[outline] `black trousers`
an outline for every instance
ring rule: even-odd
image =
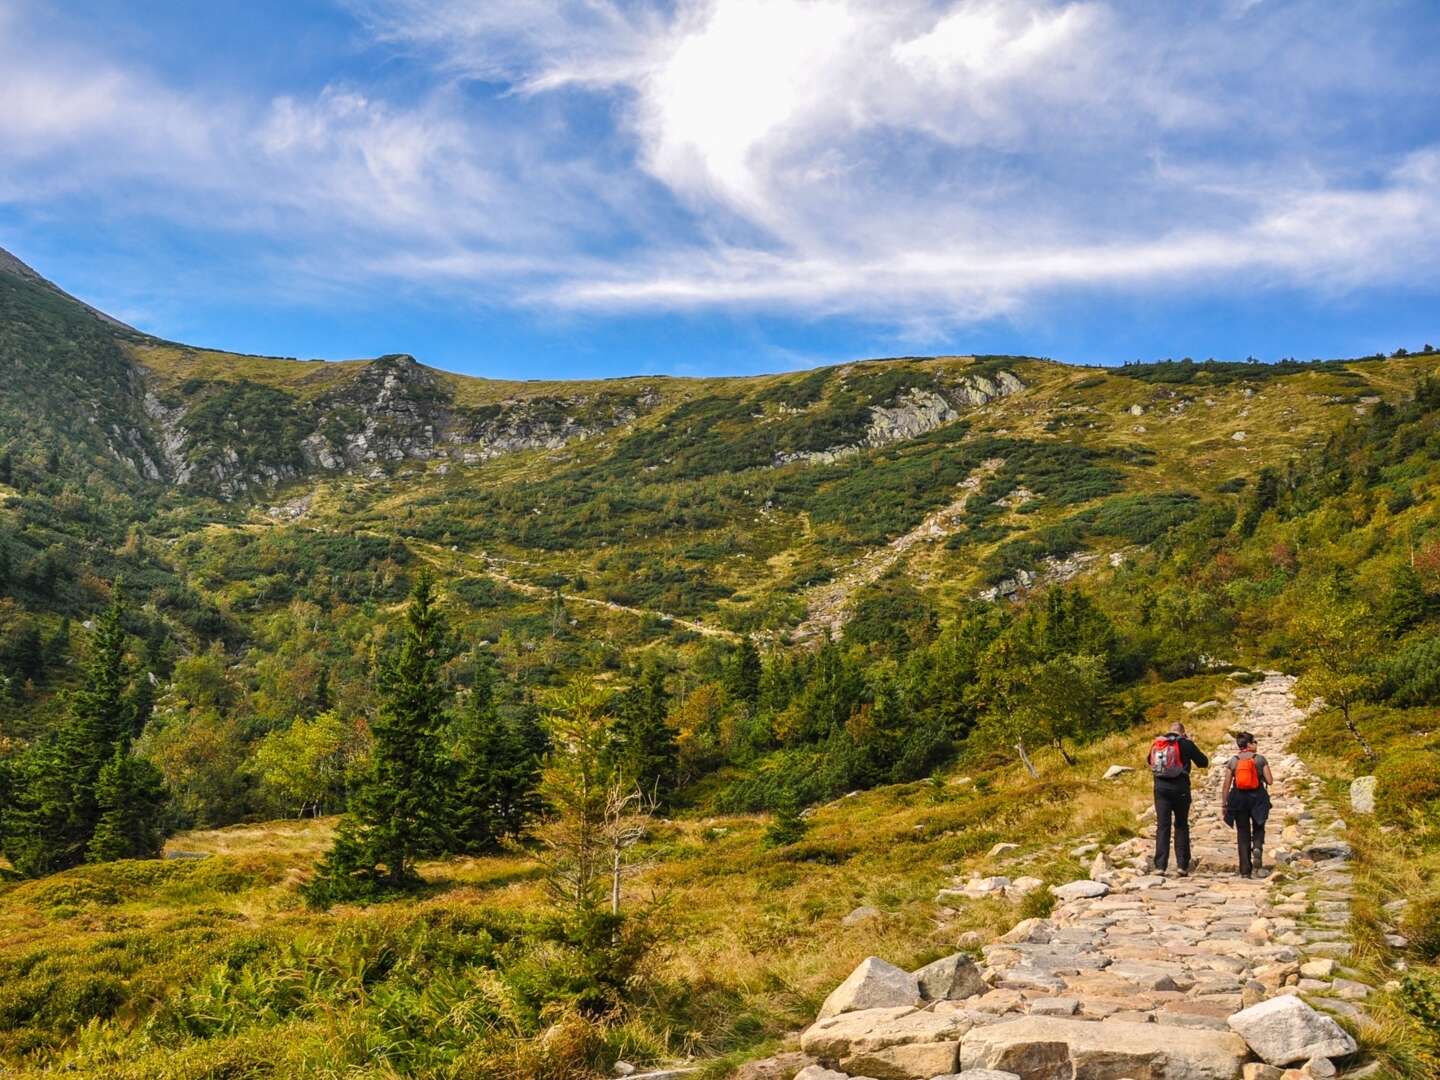
[[[1270,807],[1270,801],[1266,792],[1243,792],[1231,789],[1229,807],[1234,819],[1237,837],[1238,868],[1241,874],[1248,875],[1261,868],[1265,838],[1265,827]]]
[[[1157,825],[1154,861],[1155,868],[1162,871],[1168,868],[1172,836],[1172,817],[1173,821],[1173,837],[1177,868],[1181,870],[1189,870],[1191,857],[1189,819],[1191,804],[1191,792],[1188,786],[1155,784],[1154,797]]]

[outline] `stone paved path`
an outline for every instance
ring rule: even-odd
[[[1219,795],[1233,741],[1211,748],[1212,767],[1193,776],[1191,875],[1149,873],[1154,833],[1154,808],[1143,813],[1144,834],[1104,850],[1094,841],[1071,852],[1091,861],[1090,877],[1051,889],[1058,902],[1049,917],[1025,919],[984,949],[982,966],[960,952],[909,973],[877,957],[867,958],[827,999],[816,1022],[799,1035],[799,1051],[748,1064],[735,1075],[744,1080],[1219,1080],[1325,1080],[1344,1067],[1368,1078],[1378,1066],[1355,1062],[1356,1041],[1314,1008],[1359,1019],[1370,990],[1346,969],[1352,880],[1344,826],[1325,799],[1322,787],[1289,748],[1305,720],[1292,695],[1293,678],[1271,672],[1231,694],[1231,728],[1253,731],[1275,775],[1263,876],[1238,877],[1233,832],[1222,823]],[[1003,892],[1012,897],[1043,886],[1038,880],[994,877],[957,882],[937,898],[943,903]],[[999,844],[991,856],[1001,856],[1016,845]]]
[[[1260,683],[1238,689],[1233,697],[1234,727],[1252,730],[1274,773],[1265,878],[1243,879],[1236,874],[1235,833],[1220,820],[1219,799],[1224,763],[1234,751],[1233,741],[1210,748],[1212,767],[1194,777],[1191,848],[1198,866],[1189,878],[1147,873],[1154,834],[1153,808],[1145,835],[1098,854],[1090,876],[1108,888],[1106,895],[1059,902],[1049,920],[1027,920],[985,951],[988,980],[995,989],[965,1005],[976,1010],[1136,1021],[1225,1030],[1227,1016],[1288,986],[1302,992],[1318,1007],[1354,1015],[1369,988],[1342,978],[1339,962],[1346,956],[1351,878],[1341,822],[1319,802],[1317,782],[1287,746],[1298,733],[1304,716],[1291,699],[1292,677],[1269,673]]]

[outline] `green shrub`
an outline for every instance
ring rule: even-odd
[[[1378,805],[1383,816],[1392,821],[1407,821],[1413,811],[1423,809],[1427,804],[1440,799],[1440,755],[1432,751],[1403,751],[1384,758],[1376,768]]]
[[[1389,701],[1400,706],[1416,706],[1440,704],[1440,635],[1412,639],[1399,649],[1389,664],[1387,673],[1390,690]]]
[[[1022,919],[1029,918],[1048,918],[1052,913],[1056,903],[1056,898],[1047,885],[1026,892],[1019,903],[1019,913]]]
[[[1402,927],[1412,949],[1429,962],[1440,960],[1440,893],[1432,893],[1412,900],[1406,907]]]

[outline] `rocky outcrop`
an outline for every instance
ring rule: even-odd
[[[161,461],[141,463],[148,478],[231,498],[317,473],[383,469],[402,462],[454,458],[470,464],[515,452],[558,448],[634,420],[658,400],[648,393],[515,398],[484,406],[459,405],[444,378],[405,355],[389,355],[367,363],[353,378],[311,400],[261,384],[220,381],[184,386],[165,398],[151,390],[144,395],[144,412],[156,429]]]
[[[815,451],[800,451],[777,454],[775,461],[776,466],[801,461],[812,464],[829,463],[872,449],[916,438],[960,418],[964,409],[981,406],[1024,389],[1024,383],[1012,373],[1002,371],[993,376],[966,376],[955,384],[931,389],[911,388],[889,403],[871,406],[869,424],[864,434],[858,441]]]

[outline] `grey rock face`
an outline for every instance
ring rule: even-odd
[[[999,372],[994,377],[966,376],[954,385],[932,390],[912,388],[888,404],[870,407],[870,423],[864,435],[855,443],[834,446],[823,450],[777,454],[775,465],[781,465],[801,461],[813,464],[826,464],[872,449],[919,437],[959,418],[961,408],[981,406],[1024,389],[1024,383],[1010,372]]]

